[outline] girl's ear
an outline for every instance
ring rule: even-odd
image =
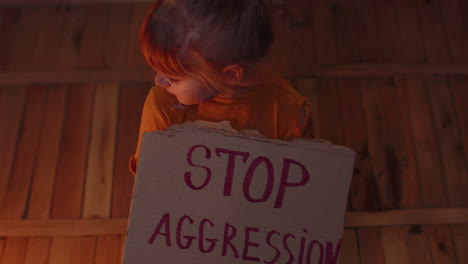
[[[242,80],[243,76],[243,67],[238,64],[231,64],[223,68],[223,72],[225,72],[230,80],[237,81],[238,81]]]

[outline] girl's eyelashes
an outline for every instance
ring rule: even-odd
[[[168,77],[170,83],[178,83],[180,80],[175,79]]]

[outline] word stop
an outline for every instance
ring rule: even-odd
[[[227,156],[227,167],[224,182],[223,196],[231,196],[231,194],[236,165],[236,161],[240,158],[243,163],[248,165],[246,172],[244,176],[242,190],[247,201],[254,203],[264,202],[269,200],[273,193],[273,189],[275,182],[274,165],[269,158],[262,156],[255,157],[248,162],[249,157],[251,156],[249,152],[243,152],[220,148],[216,148],[214,151],[218,157]],[[282,207],[287,188],[295,188],[303,186],[307,184],[310,178],[309,172],[304,165],[294,160],[283,158],[281,173],[279,180],[279,187],[274,199],[274,208],[280,208]],[[187,163],[193,167],[202,168],[205,172],[204,179],[201,184],[194,184],[192,178],[193,172],[185,172],[184,177],[185,182],[192,190],[200,190],[206,187],[210,182],[212,174],[212,170],[205,166],[195,164],[192,159],[193,154],[195,150],[199,149],[204,152],[205,159],[212,159],[212,152],[207,146],[201,145],[195,145],[190,148],[187,153]],[[263,193],[260,197],[252,197],[250,191],[250,187],[255,176],[257,170],[260,166],[264,166],[267,172],[266,175],[267,179]],[[295,181],[291,180],[291,169],[294,165],[301,169],[302,174],[299,179]],[[197,179],[201,176],[197,174]]]

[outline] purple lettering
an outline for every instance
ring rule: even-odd
[[[273,234],[279,235],[280,234],[276,231],[271,231],[267,234],[266,241],[267,239],[267,244],[275,250],[275,255],[272,260],[268,261],[264,261],[264,263],[268,264],[272,264],[276,263],[276,262],[280,257],[280,252],[277,247],[274,246],[271,242],[271,238]]]
[[[311,264],[312,258],[313,247],[318,244],[320,252],[318,263],[322,264],[323,262],[323,246],[319,241],[315,240],[312,240],[308,247],[307,256],[307,264]]]
[[[328,264],[334,264],[338,263],[339,256],[340,250],[341,249],[342,239],[340,239],[336,247],[334,255],[333,252],[333,243],[331,242],[327,242],[326,245],[326,259],[325,263]]]
[[[227,149],[217,148],[215,151],[218,156],[221,156],[221,153],[226,153],[229,155],[228,160],[226,175],[223,194],[225,196],[230,196],[231,194],[234,175],[235,164],[236,156],[241,156],[244,163],[246,162],[250,154],[247,152],[241,152],[229,150]]]
[[[250,246],[254,247],[258,247],[260,245],[257,243],[251,242],[250,239],[250,232],[259,232],[259,228],[250,227],[246,227],[245,230],[245,237],[243,253],[242,259],[245,260],[249,260],[253,261],[258,262],[261,260],[257,257],[248,256],[248,250]]]
[[[206,170],[206,177],[204,183],[199,186],[195,186],[192,181],[192,173],[190,172],[185,172],[184,177],[186,183],[190,188],[194,190],[198,190],[202,189],[207,186],[211,178],[211,170],[205,166],[195,165],[192,160],[192,155],[194,150],[199,147],[204,148],[206,152],[205,157],[206,159],[210,159],[211,155],[211,152],[208,147],[207,147],[203,145],[196,145],[192,147],[188,150],[187,157],[187,161],[190,166],[202,168]]]
[[[214,248],[218,239],[204,239],[204,227],[205,223],[207,223],[211,226],[214,227],[214,224],[209,220],[205,218],[200,222],[199,229],[199,248],[200,252],[204,253],[208,253],[212,251]],[[209,249],[205,249],[203,245],[203,240],[211,242],[208,248]]]
[[[267,200],[270,196],[272,192],[274,184],[274,172],[273,165],[269,159],[265,157],[260,156],[253,160],[248,169],[244,181],[243,188],[244,194],[248,201],[255,203],[258,202],[263,202]],[[266,165],[267,171],[267,181],[263,195],[261,198],[257,199],[252,198],[250,194],[250,186],[255,172],[258,166],[263,163]]]
[[[282,173],[279,186],[278,194],[275,203],[274,208],[281,208],[284,199],[286,187],[289,186],[293,187],[306,185],[305,184],[309,181],[310,177],[309,173],[307,170],[303,165],[296,161],[289,159],[284,159]],[[290,168],[291,164],[295,164],[299,166],[301,168],[302,172],[302,177],[300,182],[288,182],[289,172],[290,174]]]
[[[288,251],[290,258],[289,256],[288,262],[284,263],[287,264],[292,264],[294,261],[294,257],[290,249],[289,249],[287,241],[289,237],[291,237],[295,239],[295,236],[289,233],[288,233],[283,236],[283,240],[282,240],[284,248]]]
[[[227,252],[227,246],[229,245],[231,248],[234,254],[235,259],[236,258],[239,258],[239,255],[235,245],[232,244],[231,241],[236,235],[237,231],[235,227],[227,223],[226,223],[224,228],[223,243],[222,252],[222,256],[226,256]],[[232,232],[228,231],[231,230],[232,230]]]
[[[188,219],[189,223],[192,224],[194,223],[193,219],[186,215],[184,215],[179,219],[176,232],[176,242],[180,249],[186,249],[190,247],[192,243],[193,239],[195,239],[195,236],[183,236],[186,240],[186,244],[184,245],[182,242],[182,223],[183,225],[184,220]]]
[[[166,246],[169,247],[171,246],[170,235],[170,225],[169,227],[170,221],[170,215],[171,214],[167,213],[165,214],[164,214],[156,227],[152,235],[148,241],[148,244],[153,244],[154,240],[155,240],[157,235],[164,235],[166,238]],[[164,225],[165,229],[165,231],[164,233],[160,232]]]

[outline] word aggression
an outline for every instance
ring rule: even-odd
[[[328,241],[324,242],[307,238],[307,234],[308,230],[303,229],[303,234],[282,233],[276,230],[263,230],[257,227],[247,226],[239,227],[226,222],[222,223],[214,223],[206,218],[196,221],[191,217],[187,215],[183,215],[173,222],[170,213],[165,213],[160,219],[148,241],[148,244],[164,245],[167,247],[177,247],[183,250],[191,249],[197,250],[201,253],[219,254],[224,257],[228,257],[238,259],[244,261],[259,262],[269,264],[277,263],[296,264],[310,264],[315,263],[324,264],[334,264],[338,263],[338,258],[341,246],[341,238],[337,244]],[[218,237],[207,237],[207,233],[214,234],[218,234]],[[265,254],[269,255],[263,259]]]

